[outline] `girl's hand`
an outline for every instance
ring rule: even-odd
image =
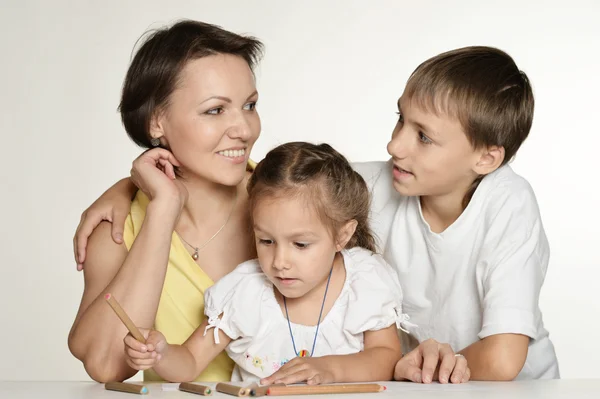
[[[327,366],[327,361],[326,357],[304,358],[296,357],[284,365],[276,372],[269,377],[265,378],[260,381],[261,385],[269,385],[277,383],[290,384],[307,381],[305,382],[309,385],[323,384],[335,382],[333,374]]]
[[[139,370],[145,370],[154,367],[161,359],[168,347],[166,340],[163,334],[155,330],[140,329],[140,331],[146,339],[146,343],[144,344],[138,341],[130,334],[129,334],[124,338],[126,362],[132,369]]]
[[[440,383],[462,383],[467,382],[470,378],[470,371],[467,365],[467,361],[465,357],[461,355],[456,355],[449,345],[440,343],[430,338],[429,340],[422,342],[419,346],[399,360],[395,367],[394,380],[408,380],[420,383],[430,383],[435,380],[439,380]]]

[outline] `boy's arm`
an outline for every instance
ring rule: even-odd
[[[192,381],[198,377],[205,369],[211,361],[223,351],[232,340],[221,330],[219,330],[219,343],[214,343],[214,333],[209,330],[205,336],[204,332],[208,324],[206,318],[203,323],[194,332],[183,345],[169,345],[161,355],[161,359],[156,366],[153,367],[154,371],[166,380],[174,382],[187,382]]]
[[[111,231],[112,240],[117,244],[121,244],[123,240],[124,223],[130,210],[131,202],[137,191],[137,187],[133,184],[129,178],[124,178],[119,181],[102,194],[88,209],[83,212],[73,240],[75,256],[78,270],[82,270],[86,257],[86,251],[89,237],[97,226],[103,221],[112,222]]]
[[[269,377],[261,380],[261,384],[283,383],[288,384],[306,381],[310,384],[317,384],[343,382],[359,382],[392,380],[395,366],[402,354],[400,342],[395,324],[387,328],[377,331],[368,331],[364,333],[364,351],[355,354],[345,355],[334,355],[311,358],[294,358],[283,366],[275,373]]]
[[[489,336],[476,342],[459,352],[467,359],[471,373],[471,380],[496,381],[511,381],[519,374],[526,360],[530,338],[524,335],[505,333]]]
[[[503,203],[487,233],[483,246],[485,265],[480,283],[483,291],[482,306],[483,313],[481,330],[478,335],[479,341],[460,351],[466,357],[470,367],[472,380],[496,380],[501,381],[512,380],[518,376],[526,361],[530,340],[536,339],[538,334],[539,298],[549,260],[549,248],[534,194],[528,185],[527,189],[512,193]]]

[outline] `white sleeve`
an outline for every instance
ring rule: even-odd
[[[367,331],[375,331],[383,329],[395,324],[400,328],[408,321],[408,316],[402,313],[402,292],[397,274],[385,260],[379,255],[373,254],[363,249],[356,248],[349,251],[352,255],[353,251],[361,251],[358,255],[354,252],[352,268],[359,270],[348,270],[349,278],[349,295],[347,311],[344,321],[344,329],[352,334],[358,334]]]
[[[205,313],[208,318],[208,325],[204,332],[205,336],[211,328],[213,330],[215,343],[219,344],[218,331],[222,330],[227,336],[233,340],[243,337],[253,336],[259,325],[259,320],[252,315],[259,315],[259,304],[258,300],[261,296],[260,292],[264,286],[264,279],[257,262],[253,260],[241,264],[233,271],[221,279],[205,292]]]
[[[539,295],[545,276],[549,259],[549,248],[535,197],[531,187],[527,184],[526,188],[518,193],[511,193],[503,203],[488,232],[484,246],[490,249],[488,269],[483,278],[483,312],[482,329],[478,335],[480,339],[496,334],[507,333],[522,334],[536,339]]]

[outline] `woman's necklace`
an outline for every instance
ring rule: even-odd
[[[283,299],[289,329],[292,341],[294,352],[298,357],[311,357],[314,353],[317,338],[321,319],[323,311],[328,289],[333,269],[332,267],[329,274],[327,282],[323,300],[320,312],[316,330],[314,337],[311,353],[304,349],[299,352],[297,351],[289,317],[285,295]]]
[[[181,240],[194,249],[194,254],[193,252],[192,258],[196,261],[199,256],[199,251],[205,247],[222,231],[227,224],[230,218],[234,211],[237,200],[238,193],[237,195],[237,189],[235,195],[231,210],[224,224],[204,243],[200,246],[195,246],[186,241],[178,232],[177,234],[181,239]]]

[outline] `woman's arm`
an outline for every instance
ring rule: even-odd
[[[368,331],[364,333],[364,351],[349,355],[335,355],[311,358],[296,358],[287,363],[271,376],[262,380],[261,384],[283,383],[288,384],[306,381],[310,384],[317,384],[343,382],[358,382],[391,380],[393,376],[395,365],[401,357],[401,346],[395,324],[385,329],[377,331]]]
[[[77,264],[77,268],[80,272],[86,259],[87,246],[88,240],[96,227],[103,221],[107,221],[112,223],[111,234],[113,241],[117,244],[121,244],[123,240],[124,223],[129,212],[132,199],[137,191],[137,188],[128,177],[117,182],[107,190],[87,209],[82,213],[80,222],[77,228],[73,241],[75,259]]]

